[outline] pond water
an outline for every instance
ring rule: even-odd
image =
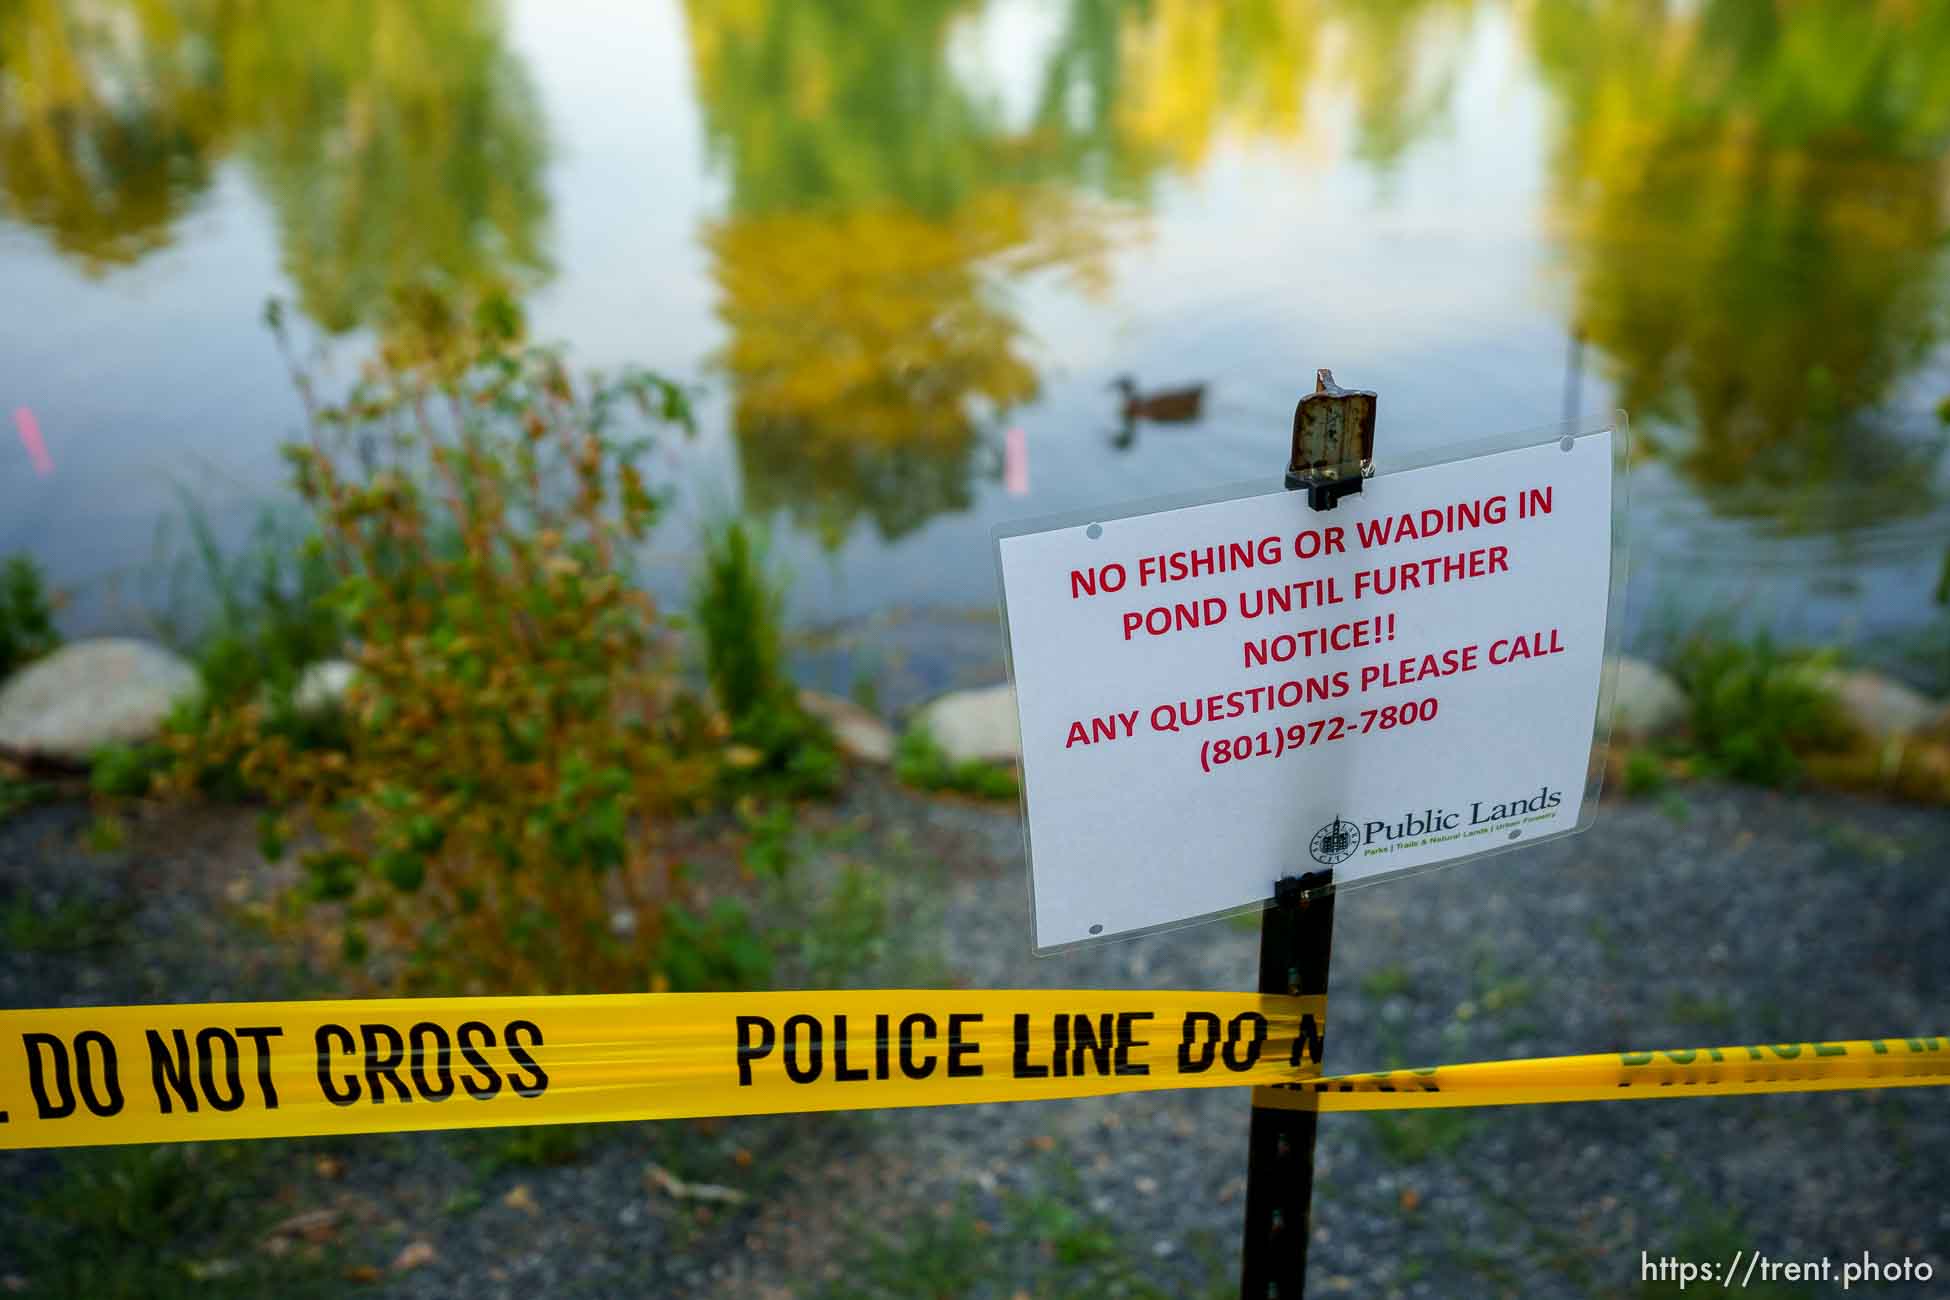
[[[1950,472],[1937,405],[1949,396],[1950,5],[1805,0],[31,0],[0,23],[0,552],[25,549],[70,593],[70,632],[141,625],[168,547],[157,530],[190,493],[236,539],[281,489],[277,444],[299,425],[298,405],[261,313],[284,298],[345,359],[391,328],[401,289],[504,287],[588,364],[640,361],[700,387],[701,429],[662,470],[683,487],[683,509],[660,536],[655,580],[680,591],[694,516],[732,503],[773,518],[802,624],[936,615],[933,639],[997,657],[993,628],[942,634],[938,615],[993,609],[989,531],[996,522],[1278,473],[1294,399],[1316,368],[1379,392],[1382,461],[1427,448],[1624,406],[1641,441],[1634,476],[1633,622],[1644,634],[1659,612],[1732,608],[1796,634],[1853,641],[1917,627],[1950,560]],[[1126,425],[1110,382],[1206,386],[1200,419]]]

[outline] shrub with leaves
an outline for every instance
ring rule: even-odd
[[[53,624],[51,604],[39,569],[30,557],[15,554],[0,566],[0,678],[4,678],[17,668],[55,648],[60,643]]]
[[[322,554],[336,576],[329,603],[355,646],[356,677],[345,698],[343,749],[306,749],[266,725],[261,701],[243,700],[179,742],[205,763],[231,749],[249,783],[303,818],[273,817],[262,838],[270,849],[301,838],[311,895],[345,904],[344,956],[356,963],[372,954],[376,981],[393,987],[557,991],[645,987],[653,978],[669,914],[683,903],[681,882],[658,845],[658,821],[695,798],[709,774],[697,758],[703,716],[677,689],[666,624],[649,596],[628,580],[630,548],[647,536],[660,508],[638,465],[652,437],[618,432],[631,409],[640,430],[688,427],[688,408],[678,388],[645,372],[577,379],[553,352],[524,345],[508,312],[487,312],[476,329],[432,355],[381,357],[340,403],[320,403],[302,370],[298,379],[310,413],[309,439],[286,448],[298,493],[313,513]]]

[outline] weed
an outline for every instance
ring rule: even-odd
[[[729,721],[731,746],[726,755],[742,755],[742,761],[727,763],[726,780],[734,790],[762,790],[791,795],[828,795],[837,788],[840,776],[838,755],[828,728],[803,709],[785,672],[782,633],[783,583],[771,573],[765,539],[750,523],[734,518],[706,529],[693,594],[693,620],[703,634],[707,673],[720,709]]]
[[[1371,1116],[1372,1131],[1385,1157],[1398,1163],[1413,1164],[1447,1156],[1477,1131],[1482,1121],[1463,1110],[1445,1109],[1405,1110],[1399,1113],[1377,1112]]]
[[[1393,997],[1404,996],[1411,992],[1413,985],[1412,977],[1406,967],[1397,963],[1392,963],[1376,970],[1363,977],[1360,983],[1363,993],[1372,1000],[1383,1001]]]
[[[1642,798],[1657,794],[1664,790],[1669,778],[1664,762],[1656,755],[1645,750],[1634,750],[1626,757],[1623,776],[1623,792],[1630,798]]]
[[[765,988],[770,982],[774,958],[772,947],[755,923],[750,906],[740,898],[720,897],[704,908],[675,903],[666,908],[664,930],[656,961],[660,987],[679,992]]]
[[[83,843],[89,851],[101,854],[118,853],[127,843],[127,832],[126,825],[119,815],[112,812],[102,812],[93,819],[83,834]]]
[[[261,700],[280,717],[293,711],[292,695],[306,666],[337,654],[344,642],[344,625],[330,598],[337,579],[321,539],[291,515],[267,508],[260,512],[249,537],[241,547],[226,549],[220,542],[206,507],[189,491],[178,490],[189,552],[170,561],[168,612],[159,620],[164,637],[190,649],[206,695],[219,707]]]
[[[1668,1007],[1668,1016],[1675,1024],[1706,1029],[1725,1035],[1732,1033],[1737,1019],[1733,1008],[1724,999],[1686,994],[1674,995]]]
[[[7,1192],[6,1212],[18,1271],[35,1294],[85,1296],[107,1300],[140,1297],[306,1296],[336,1294],[340,1283],[330,1275],[328,1259],[307,1260],[296,1254],[278,1260],[259,1249],[262,1232],[276,1212],[266,1186],[268,1147],[247,1143],[215,1143],[184,1146],[135,1146],[62,1153],[58,1179],[31,1192]]]
[[[971,1194],[936,1212],[916,1214],[889,1231],[874,1231],[866,1248],[842,1265],[842,1279],[819,1293],[828,1300],[930,1300],[997,1293],[1116,1297],[1155,1300],[1177,1293],[1150,1279],[1136,1249],[1110,1217],[1083,1207],[1084,1193],[1073,1171],[1051,1171],[1052,1189],[1033,1193],[1004,1192],[991,1219]],[[1213,1294],[1231,1293],[1215,1287]]]
[[[171,755],[168,748],[162,745],[113,743],[96,750],[92,757],[89,785],[97,794],[113,797],[142,797],[150,792],[153,780],[169,767]]]
[[[106,946],[116,938],[122,918],[121,914],[87,898],[73,897],[60,899],[47,909],[39,908],[31,897],[21,893],[0,906],[0,935],[10,949],[21,952],[40,953],[72,952]]]
[[[1012,800],[1018,797],[1018,783],[1014,770],[1007,766],[975,760],[956,761],[947,755],[924,726],[915,725],[904,732],[898,743],[894,760],[894,773],[899,781],[917,789],[951,791],[999,801]]]
[[[34,805],[52,800],[58,793],[57,788],[49,783],[27,781],[7,774],[4,770],[0,770],[0,823],[4,823],[12,815]]]
[[[1689,1198],[1691,1204],[1674,1239],[1658,1253],[1692,1261],[1719,1261],[1724,1266],[1754,1250],[1755,1234],[1734,1212],[1702,1198]],[[1740,1296],[1768,1300],[1797,1300],[1826,1293],[1810,1287],[1763,1279],[1738,1286]],[[1687,1296],[1686,1284],[1676,1280],[1668,1281],[1641,1280],[1639,1294],[1642,1300]],[[1728,1290],[1737,1285],[1734,1279],[1726,1280]]]
[[[52,607],[39,568],[29,556],[16,555],[8,558],[0,568],[0,678],[4,678],[20,666],[54,649],[60,643],[52,619]]]
[[[1847,729],[1833,700],[1815,676],[1821,664],[1811,656],[1785,653],[1765,633],[1742,640],[1721,624],[1710,624],[1683,641],[1674,668],[1691,701],[1690,725],[1701,766],[1710,773],[1764,785],[1785,785],[1801,773],[1800,754],[1840,748],[1848,739]]]
[[[799,969],[807,983],[815,987],[839,987],[864,970],[871,969],[884,958],[891,918],[891,906],[887,885],[878,871],[859,864],[846,863],[830,895],[811,909],[804,924],[791,937]]]
[[[484,1176],[514,1169],[533,1169],[557,1167],[577,1163],[585,1157],[594,1137],[589,1125],[559,1124],[516,1127],[492,1131],[478,1155],[477,1164]]]

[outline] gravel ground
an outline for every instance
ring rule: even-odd
[[[1219,1089],[1032,1104],[561,1130],[229,1145],[254,1158],[210,1249],[306,1263],[325,1291],[410,1296],[1225,1294],[1234,1284],[1245,1171],[1246,1094]],[[1334,1071],[1640,1047],[1940,1033],[1950,986],[1950,911],[1943,904],[1950,812],[1701,786],[1653,802],[1608,804],[1591,833],[1413,880],[1349,891],[1339,900],[1327,1066]],[[1324,1117],[1320,1128],[1310,1289],[1370,1296],[1641,1296],[1640,1251],[1704,1260],[1756,1249],[1780,1258],[1929,1259],[1936,1283],[1882,1288],[1897,1295],[1950,1294],[1950,1096],[1930,1090]],[[24,948],[16,925],[0,935],[0,1003],[9,1006],[244,998],[323,992],[317,976],[291,967],[247,914],[268,887],[243,814],[169,814],[112,855],[78,849],[86,808],[58,804],[0,823],[0,908],[76,919]],[[900,924],[854,985],[1251,988],[1257,930],[1227,922],[1041,960],[1030,954],[1019,828],[1012,811],[913,796],[869,775],[837,806],[808,814],[815,882],[841,858],[878,864]],[[0,1159],[0,1178],[16,1190],[0,1210],[0,1284],[60,1295],[59,1283],[27,1272],[27,1236],[50,1228],[29,1199],[87,1157],[24,1152]],[[739,1207],[671,1199],[645,1175],[651,1165],[748,1194]],[[313,1232],[266,1227],[317,1210],[327,1220]]]

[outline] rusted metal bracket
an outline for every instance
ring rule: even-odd
[[[1291,452],[1284,482],[1288,490],[1307,490],[1309,506],[1316,510],[1332,509],[1343,496],[1361,492],[1365,477],[1372,472],[1377,396],[1373,391],[1344,389],[1335,382],[1330,369],[1318,369],[1315,391],[1299,399],[1294,415]]]

